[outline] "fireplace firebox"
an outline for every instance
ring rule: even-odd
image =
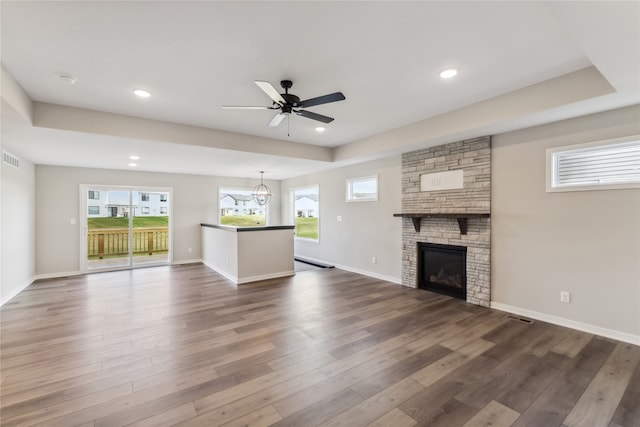
[[[418,288],[423,289],[466,300],[466,258],[467,248],[463,246],[459,246],[418,242],[417,255],[417,284]]]

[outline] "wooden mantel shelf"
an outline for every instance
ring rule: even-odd
[[[392,215],[395,217],[411,218],[416,232],[420,232],[421,220],[423,218],[442,218],[457,219],[461,235],[467,235],[467,223],[469,218],[486,218],[490,217],[490,213],[397,213]]]

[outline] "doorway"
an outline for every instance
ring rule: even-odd
[[[83,230],[81,242],[81,268],[83,272],[140,267],[145,266],[170,264],[172,259],[171,248],[171,198],[172,192],[170,188],[150,188],[83,185],[80,192]]]

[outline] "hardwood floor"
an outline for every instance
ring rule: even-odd
[[[540,322],[524,323],[505,314],[425,291],[412,289],[336,269],[305,271],[289,278],[236,286],[203,265],[150,268],[38,281],[1,308],[1,425],[101,426],[349,426],[640,426],[640,347]]]

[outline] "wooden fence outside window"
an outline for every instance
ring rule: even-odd
[[[103,259],[106,257],[128,256],[129,252],[129,229],[115,228],[113,229],[93,229],[88,231],[88,259]],[[168,253],[169,245],[168,227],[160,228],[133,228],[132,235],[133,256],[140,256],[164,253]]]

